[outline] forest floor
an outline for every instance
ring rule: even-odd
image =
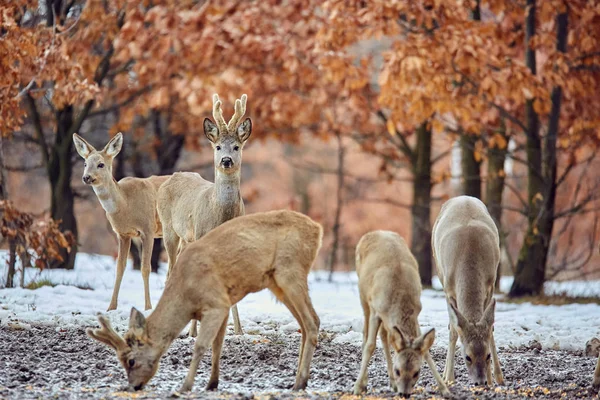
[[[163,358],[158,372],[142,392],[125,392],[126,377],[113,351],[89,339],[82,328],[61,329],[45,325],[32,324],[28,329],[0,328],[0,399],[66,398],[89,399],[112,398],[167,398],[175,392],[184,379],[191,358],[193,345],[192,339],[182,336],[176,340]],[[311,375],[307,391],[296,393],[289,391],[294,381],[300,337],[298,333],[272,334],[262,335],[260,341],[252,336],[235,336],[228,332],[222,355],[219,392],[204,392],[204,386],[208,380],[210,357],[207,353],[200,366],[193,391],[183,398],[262,398],[358,398],[350,394],[360,366],[360,352],[358,347],[349,343],[336,343],[331,339],[333,335],[322,331],[311,369]],[[589,387],[596,359],[585,357],[582,351],[561,351],[532,348],[507,349],[500,347],[499,354],[506,381],[505,386],[486,389],[469,385],[462,357],[457,357],[457,382],[450,387],[454,398],[503,399],[539,398],[551,399],[592,398],[597,396]],[[370,365],[368,398],[391,398],[395,395],[390,390],[382,352],[378,347]],[[428,368],[424,366],[413,399],[440,398],[435,382]],[[439,370],[443,370],[444,350],[434,345],[432,352]]]
[[[115,271],[114,257],[78,253],[75,269],[70,271],[26,269],[25,284],[38,289],[0,289],[0,398],[115,398],[124,397],[163,398],[178,389],[187,371],[193,347],[192,339],[183,336],[176,340],[162,360],[161,367],[144,392],[132,393],[119,391],[126,385],[125,375],[112,350],[85,336],[85,327],[98,327],[97,312],[105,312],[111,298]],[[310,296],[321,321],[320,339],[311,368],[311,376],[307,392],[293,393],[289,390],[294,382],[300,336],[298,324],[287,309],[267,291],[251,294],[237,304],[245,335],[233,336],[230,324],[222,357],[220,392],[207,393],[202,389],[206,383],[210,357],[205,355],[191,398],[223,398],[236,397],[285,398],[298,397],[353,398],[350,394],[360,366],[360,351],[364,321],[358,293],[356,272],[334,273],[333,282],[328,282],[326,274],[314,272],[309,275]],[[502,295],[497,296],[494,333],[507,385],[489,389],[469,387],[462,356],[457,356],[457,383],[450,387],[456,398],[592,398],[594,394],[589,389],[596,359],[584,356],[587,341],[600,335],[600,305],[592,300],[600,298],[600,283],[596,281],[547,282],[544,287],[547,298],[508,303]],[[436,329],[433,355],[441,372],[448,343],[448,318],[446,301],[439,282],[434,280],[434,289],[422,290],[420,320],[421,330]],[[140,308],[144,305],[141,273],[128,267],[121,286],[118,309],[105,314],[119,334],[127,330],[131,307]],[[379,346],[370,368],[369,397],[393,397]],[[430,371],[424,366],[415,398],[439,397]],[[149,290],[155,308],[165,287],[165,267],[151,275]],[[0,251],[0,288],[5,275],[5,252]],[[510,286],[511,278],[502,278],[501,285],[505,292]],[[564,300],[575,296],[581,299],[575,303]]]

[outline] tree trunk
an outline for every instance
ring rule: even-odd
[[[343,205],[344,168],[345,149],[343,145],[341,135],[337,132],[336,134],[338,145],[338,157],[337,180],[337,200],[333,226],[332,230],[333,238],[331,253],[329,263],[329,274],[328,281],[332,283],[334,270],[337,263],[337,257],[340,238],[339,232],[340,230],[340,222]]]
[[[475,152],[475,145],[478,139],[475,135],[463,133],[460,137],[461,157],[461,165],[463,194],[481,199],[481,173],[480,171],[481,161],[476,159]]]
[[[412,167],[414,179],[413,182],[413,198],[411,210],[412,216],[412,233],[411,250],[418,263],[422,286],[431,286],[432,274],[431,237],[430,209],[431,205],[431,191],[432,187],[431,178],[431,155],[432,139],[431,130],[428,126],[428,122],[424,122],[416,131],[417,142],[415,148],[415,158]]]
[[[14,277],[16,270],[16,242],[13,238],[13,240],[9,240],[9,255],[8,268],[6,282],[6,288],[14,288]]]
[[[544,152],[541,151],[541,140],[539,136],[539,122],[534,110],[532,100],[527,103],[526,111],[528,132],[527,145],[527,152],[529,165],[528,176],[529,180],[528,191],[529,211],[527,232],[520,252],[514,281],[509,294],[512,297],[541,294],[543,287],[547,258],[551,240],[554,221],[554,211],[556,192],[556,167],[557,163],[556,142],[558,133],[562,93],[562,88],[558,86],[553,88],[551,96],[552,104],[547,132],[544,145]],[[568,31],[568,21],[566,12],[557,16],[557,49],[562,52],[566,52],[566,46]],[[526,44],[535,32],[535,0],[528,0],[529,14],[526,21]],[[535,74],[535,52],[528,47],[526,57],[528,66]]]
[[[504,169],[504,165],[507,153],[507,145],[503,147],[496,146],[488,149],[488,167],[486,187],[486,205],[498,229],[500,240],[500,247],[502,250],[505,246],[505,235],[502,229],[501,219],[502,217],[502,199],[504,187],[505,174]],[[501,127],[495,134],[502,136],[506,144],[507,144],[509,139],[506,134],[506,129],[503,122]],[[495,286],[498,291],[501,275],[500,262],[497,269],[497,274]]]
[[[74,212],[74,193],[71,186],[72,172],[72,157],[73,149],[72,135],[69,130],[73,123],[73,106],[66,106],[65,108],[56,112],[57,121],[55,143],[50,148],[49,161],[47,172],[51,189],[51,218],[57,221],[61,221],[59,227],[62,232],[71,232],[74,238],[74,242],[69,253],[66,249],[60,249],[60,254],[63,259],[62,262],[57,261],[50,264],[50,268],[57,268],[74,269],[76,255],[78,244],[78,234],[77,223]]]

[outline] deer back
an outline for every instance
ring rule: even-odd
[[[211,298],[226,295],[233,305],[247,294],[269,288],[275,274],[290,274],[305,282],[311,266],[321,245],[322,237],[322,226],[305,215],[287,210],[280,210],[242,216],[226,222],[210,231],[200,239],[186,246],[178,258],[174,270],[167,283],[163,297],[167,296],[170,291],[184,293],[184,297],[199,304],[212,301]]]
[[[491,299],[499,261],[500,255],[498,230],[486,207],[479,199],[468,196],[460,196],[449,200],[444,204],[433,227],[432,236],[432,246],[438,274],[447,295],[450,299],[456,301],[459,309],[475,313],[472,318],[477,320]]]
[[[414,338],[417,333],[418,326],[417,317],[421,310],[420,296],[421,292],[421,285],[417,262],[404,239],[395,232],[387,231],[374,231],[364,235],[358,243],[356,251],[356,268],[359,279],[359,289],[362,298],[380,314],[388,329],[396,325],[409,328],[407,333]]]

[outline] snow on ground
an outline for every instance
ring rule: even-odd
[[[97,326],[96,312],[105,312],[111,299],[115,270],[115,259],[109,256],[78,254],[75,270],[27,270],[25,281],[47,279],[58,285],[54,287],[47,286],[36,290],[20,289],[0,289],[0,326],[18,323],[27,328],[27,323],[39,323],[56,325],[57,329],[79,326]],[[499,346],[516,347],[529,344],[533,340],[540,342],[544,348],[567,350],[582,350],[590,338],[600,336],[600,304],[573,304],[558,306],[549,306],[498,302],[497,307],[495,329],[496,342]],[[333,283],[327,282],[327,274],[317,272],[310,274],[310,294],[316,310],[321,320],[321,329],[335,334],[334,342],[360,345],[362,340],[363,317],[358,295],[356,273],[335,273]],[[277,331],[296,332],[299,327],[285,306],[275,301],[274,296],[268,290],[245,297],[238,305],[240,315],[246,334],[251,335]],[[130,307],[144,308],[142,274],[132,270],[130,263],[124,275],[120,293],[118,310],[108,312],[114,326],[121,331],[127,328]],[[448,316],[443,292],[436,290],[424,290],[422,297],[423,308],[419,321],[424,329],[436,327],[436,345],[445,347],[448,342]],[[555,293],[582,296],[600,296],[600,281],[586,282],[549,282],[545,288],[547,294]],[[150,281],[152,303],[156,305],[164,288],[165,267],[157,274],[151,274]],[[0,286],[6,275],[6,252],[0,254]],[[511,283],[510,277],[502,280],[502,289],[507,290]],[[434,281],[434,288],[440,289],[439,281]],[[93,288],[93,290],[80,289],[76,286]]]

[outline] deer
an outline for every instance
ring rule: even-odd
[[[392,390],[406,397],[410,396],[418,380],[422,362],[426,361],[443,395],[449,396],[450,392],[439,374],[429,351],[435,339],[435,328],[422,335],[417,318],[422,308],[420,300],[421,285],[417,262],[403,238],[395,232],[378,230],[370,232],[362,236],[356,248],[356,270],[358,277],[359,295],[364,314],[362,360],[359,375],[354,387],[354,394],[358,395],[366,390],[368,378],[367,373],[368,365],[376,346],[376,339],[378,331],[382,343]],[[390,343],[394,351],[393,359],[390,354]]]
[[[122,133],[118,132],[100,152],[75,132],[73,138],[76,150],[84,160],[83,183],[92,187],[118,240],[118,249],[116,277],[111,301],[108,307],[108,311],[117,309],[119,291],[129,253],[132,238],[140,238],[142,245],[141,270],[144,284],[145,310],[152,309],[149,286],[149,278],[151,270],[151,258],[154,239],[162,236],[162,230],[157,211],[157,194],[159,188],[170,176],[151,176],[147,178],[126,177],[117,182],[113,177],[112,168],[113,160],[121,150],[123,142]]]
[[[252,121],[248,117],[240,124],[239,122],[246,112],[247,95],[245,94],[235,101],[234,114],[227,124],[224,119],[218,94],[213,94],[213,113],[214,123],[207,117],[203,123],[204,132],[212,146],[214,155],[215,183],[204,179],[200,174],[191,172],[177,172],[160,187],[158,194],[158,212],[163,228],[163,239],[168,258],[168,278],[175,264],[180,245],[184,246],[200,238],[208,232],[226,221],[245,214],[244,204],[240,190],[242,150],[252,132]],[[235,334],[243,334],[237,307],[234,303],[232,310]],[[190,336],[194,337],[197,333],[196,321],[191,321]]]
[[[100,329],[87,329],[88,336],[113,348],[126,372],[130,389],[139,390],[156,374],[160,358],[191,319],[201,321],[189,370],[180,390],[186,392],[192,390],[199,363],[212,342],[211,374],[205,390],[217,390],[219,381],[219,363],[230,307],[248,294],[268,289],[286,306],[300,325],[302,334],[297,373],[293,390],[305,390],[309,377],[310,365],[317,343],[320,321],[309,297],[307,277],[321,245],[323,233],[322,226],[303,214],[287,210],[279,210],[242,216],[229,220],[183,248],[166,283],[164,291],[155,309],[147,318],[133,307],[131,311],[128,331],[121,337],[113,330],[106,316],[99,315]]]
[[[500,385],[504,385],[504,378],[498,358],[493,331],[495,312],[494,286],[500,255],[498,230],[484,203],[475,197],[465,196],[458,196],[444,203],[436,220],[432,232],[432,248],[438,275],[445,292],[449,317],[449,344],[443,378],[448,382],[455,381],[454,368],[456,344],[459,337],[463,346],[463,355],[471,382],[477,385],[493,385],[491,363],[493,362],[495,382]]]

